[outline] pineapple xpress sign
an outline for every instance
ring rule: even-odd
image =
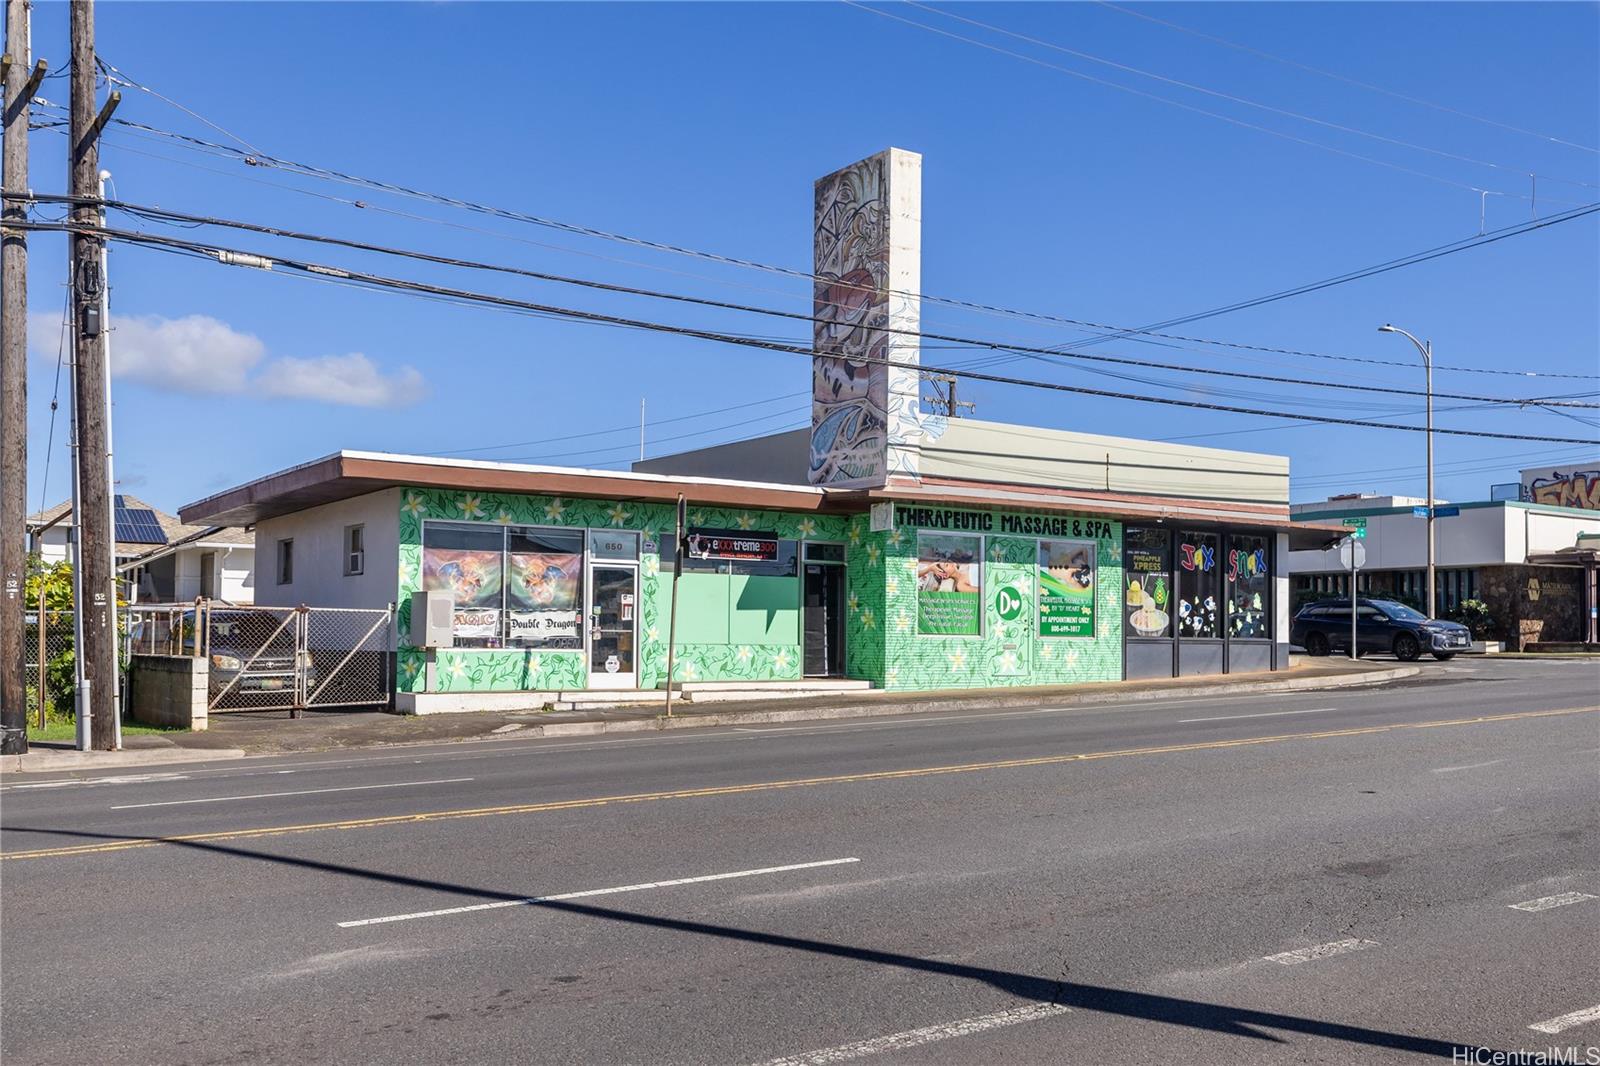
[[[1095,633],[1095,588],[1097,545],[1095,541],[1041,540],[1038,552],[1039,605],[1038,632],[1040,637],[1093,637]]]

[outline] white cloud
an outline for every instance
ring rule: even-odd
[[[247,394],[375,408],[401,407],[418,402],[427,392],[421,373],[408,365],[388,374],[362,352],[307,358],[284,356],[269,359],[265,342],[213,317],[197,314],[177,318],[113,315],[111,337],[112,375],[172,391],[196,394]],[[61,342],[62,326],[60,314],[42,311],[29,313],[29,350],[36,359],[53,360]]]
[[[176,391],[204,393],[238,393],[245,390],[251,370],[265,357],[266,347],[257,337],[237,331],[217,319],[203,315],[191,315],[170,320],[159,316],[115,316],[111,336],[112,375],[125,377]]]
[[[252,383],[266,395],[317,400],[356,406],[385,408],[407,406],[421,400],[426,390],[422,375],[415,368],[404,366],[387,375],[364,354],[352,353],[312,358],[281,357],[268,364]]]

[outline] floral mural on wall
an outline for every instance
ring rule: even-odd
[[[1122,671],[1120,524],[1110,522],[1110,535],[1097,540],[1096,633],[1091,638],[1040,638],[1037,634],[1037,538],[987,535],[984,546],[983,629],[977,637],[928,635],[917,633],[917,530],[904,527],[872,534],[867,516],[858,516],[849,527],[848,643],[851,676],[865,678],[890,691],[1061,684],[1120,680]]]
[[[398,596],[399,611],[398,688],[410,692],[423,690],[425,652],[409,644],[411,595],[422,588],[422,531],[424,520],[550,527],[634,530],[645,534],[640,560],[638,685],[648,690],[661,684],[666,668],[671,575],[661,567],[659,544],[674,534],[674,504],[411,488],[400,493]],[[560,691],[586,688],[588,675],[584,652],[530,648],[460,648],[436,652],[435,691]],[[800,678],[803,665],[800,645],[729,645],[679,644],[673,659],[676,681],[787,680]],[[844,517],[735,508],[697,507],[690,501],[689,524],[696,527],[759,530],[786,539],[844,540],[847,521]]]

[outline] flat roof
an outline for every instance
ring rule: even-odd
[[[390,488],[408,486],[575,497],[674,502],[681,491],[699,505],[860,514],[879,501],[979,508],[992,507],[1098,515],[1119,519],[1237,525],[1288,531],[1307,547],[1343,532],[1339,526],[1293,521],[1283,505],[1232,501],[1213,501],[1041,486],[1009,485],[949,478],[899,479],[875,489],[839,489],[723,478],[585,469],[362,451],[341,451],[257,479],[181,507],[184,522],[242,526]]]

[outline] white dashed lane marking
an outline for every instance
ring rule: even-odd
[[[1579,1010],[1545,1021],[1532,1024],[1529,1029],[1552,1035],[1573,1027],[1600,1020],[1600,1005]]]
[[[370,790],[470,782],[474,778],[465,777],[461,778],[350,786],[199,798],[180,800],[160,801],[110,806],[110,810],[119,810],[251,800]]]
[[[1284,965],[1295,965],[1311,961],[1379,946],[1376,941],[1354,938],[1342,940],[1276,954],[1263,957],[1263,960]]]
[[[1573,891],[1507,905],[1512,909],[1528,912],[1538,912],[1589,900],[1600,898],[1592,894]]]
[[[1036,1004],[957,1021],[933,1025],[849,1044],[768,1060],[759,1066],[828,1066],[888,1052],[897,1052],[939,1041],[978,1034],[995,1029],[1056,1016],[1070,1012],[1070,1008],[1056,1004]]]
[[[339,928],[351,928],[427,918],[441,917],[514,907],[533,906],[541,903],[559,901],[758,876],[846,864],[859,862],[857,857],[816,861],[604,888],[583,890],[560,894],[499,901],[338,922]]]

